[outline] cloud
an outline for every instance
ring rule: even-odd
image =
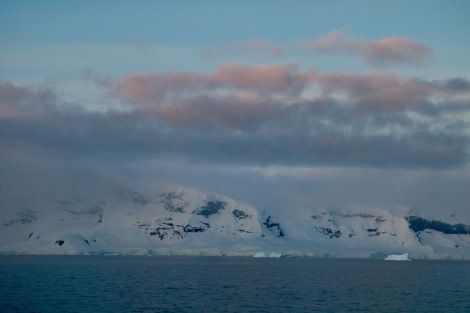
[[[284,92],[295,91],[305,86],[313,74],[311,71],[301,73],[296,65],[282,65],[270,66],[266,65],[250,66],[228,63],[219,67],[211,78],[216,84],[231,87],[251,89],[264,90],[274,92]]]
[[[368,43],[366,39],[353,35],[347,33],[347,28],[342,28],[344,29],[335,30],[325,35],[320,36],[316,41],[310,42],[306,41],[301,44],[301,47],[306,49],[313,50],[319,53],[323,53],[323,54],[335,52],[359,53],[362,47],[367,45]]]
[[[146,109],[146,112],[157,115],[172,125],[179,127],[197,127],[201,128],[215,126],[227,129],[243,129],[253,127],[265,120],[271,120],[282,115],[283,111],[281,105],[276,105],[253,93],[241,91],[233,92],[228,95],[218,96],[207,95],[173,101],[169,101],[158,107]]]
[[[320,79],[320,83],[324,86],[326,94],[344,93],[349,101],[355,103],[355,109],[381,111],[398,111],[409,108],[414,109],[428,99],[432,95],[438,92],[435,86],[423,81],[402,76],[391,73],[375,72],[371,72],[364,74],[355,74],[340,72],[323,75]]]
[[[378,41],[371,41],[365,38],[347,33],[349,28],[342,28],[321,36],[317,40],[309,42],[305,42],[300,45],[301,48],[322,54],[333,53],[337,52],[359,56],[368,64],[372,66],[393,64],[398,65],[406,65],[408,64],[418,66],[423,65],[425,61],[431,54],[431,48],[423,44],[416,42],[409,38],[394,36],[385,38]]]
[[[268,40],[264,39],[255,39],[250,41],[249,40],[249,45],[253,50],[258,51],[267,51],[274,57],[280,57],[284,55],[285,53],[284,48]]]
[[[372,66],[405,65],[422,66],[425,62],[432,54],[432,49],[428,46],[422,43],[417,42],[410,38],[398,36],[390,36],[377,41],[373,41],[361,36],[355,35],[350,33],[350,27],[345,27],[340,29],[332,31],[319,37],[315,40],[305,40],[301,43],[296,45],[280,45],[266,39],[260,38],[249,40],[242,40],[233,42],[223,47],[209,49],[204,51],[204,58],[210,58],[217,56],[238,56],[261,54],[275,58],[280,58],[299,51],[300,50],[313,51],[319,54],[328,54],[341,53],[362,58],[365,63]]]
[[[423,44],[417,43],[408,38],[393,36],[374,42],[372,42],[362,49],[361,53],[363,57],[365,57],[368,63],[373,65],[377,65],[389,63],[398,64],[405,64],[422,65],[427,57],[431,54],[431,49]]]
[[[211,82],[203,75],[194,73],[188,73],[181,72],[179,73],[166,73],[162,74],[148,73],[137,73],[128,75],[121,80],[113,89],[109,88],[110,92],[121,98],[125,101],[132,104],[139,104],[156,103],[160,102],[173,94],[177,95],[203,88]]]
[[[50,105],[52,103],[56,101],[56,96],[52,88],[45,86],[35,85],[29,86],[17,86],[9,82],[1,81],[0,79],[0,117],[10,117],[21,116],[38,115],[44,112]]]
[[[442,82],[438,81],[434,82],[433,85],[438,88],[442,88],[444,90],[454,92],[462,93],[469,92],[470,90],[470,83],[468,80],[461,78],[452,78],[454,79],[449,79]]]
[[[108,96],[119,100],[127,109],[92,112],[76,104],[72,106],[61,100],[52,89],[30,86],[18,86],[4,81],[0,86],[1,111],[0,130],[0,155],[35,155],[68,160],[102,162],[132,162],[139,160],[178,158],[206,163],[259,166],[277,165],[294,166],[360,166],[376,168],[398,167],[403,168],[442,168],[467,166],[469,158],[469,128],[465,118],[470,112],[468,81],[462,77],[439,81],[431,81],[385,72],[372,72],[364,74],[338,72],[321,74],[312,69],[301,71],[295,65],[257,66],[224,64],[212,73],[202,74],[193,72],[151,73],[136,73],[102,83],[98,80],[97,85],[104,89]],[[30,110],[30,106],[36,107],[36,111]]]
[[[249,66],[232,63],[228,63],[220,66],[213,74],[207,75],[190,72],[164,73],[134,73],[126,76],[113,86],[97,82],[101,86],[109,89],[109,91],[126,102],[134,104],[151,104],[160,103],[164,100],[176,99],[202,93],[219,93],[225,90],[253,90],[257,92],[265,92],[284,93],[297,92],[305,86],[314,75],[312,71],[301,72],[296,65],[277,65],[273,66],[265,65]]]

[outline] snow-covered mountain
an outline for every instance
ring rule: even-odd
[[[267,209],[259,209],[218,194],[208,194],[187,188],[175,188],[144,193],[128,189],[122,189],[91,196],[63,196],[49,197],[45,200],[30,199],[18,204],[14,210],[4,210],[0,217],[0,253],[7,254],[185,254],[200,255],[252,255],[260,251],[297,255],[350,257],[382,257],[390,253],[409,253],[411,258],[445,258],[470,259],[470,226],[457,222],[443,222],[412,215],[405,210],[367,209],[342,210],[322,209],[298,210],[294,213],[278,216]]]

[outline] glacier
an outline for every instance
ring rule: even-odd
[[[354,208],[343,210],[320,208],[297,209],[291,212],[274,212],[266,208],[258,208],[219,194],[182,187],[148,187],[143,189],[119,188],[96,194],[59,194],[42,198],[26,198],[16,203],[14,207],[0,212],[0,254],[128,254],[151,255],[213,255],[254,256],[261,251],[276,251],[272,253],[263,253],[266,257],[295,256],[371,258],[400,251],[407,253],[414,259],[424,258],[437,259],[470,259],[470,227],[458,221],[445,223],[411,215],[405,209],[363,208]]]

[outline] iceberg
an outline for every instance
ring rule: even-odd
[[[280,253],[273,252],[270,254],[268,254],[264,252],[258,252],[253,256],[256,258],[281,258],[282,256],[282,254]]]
[[[282,254],[280,253],[273,252],[268,256],[271,258],[278,258],[282,257]]]
[[[391,254],[387,256],[384,260],[391,261],[410,261],[412,260],[408,258],[408,253],[403,253],[405,254]]]
[[[265,254],[267,253],[262,252],[258,252],[256,253],[255,253],[254,257],[257,258],[264,258],[269,257]]]

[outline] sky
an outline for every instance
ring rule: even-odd
[[[470,41],[468,37],[470,2],[466,1],[197,1],[45,1],[3,1],[0,5],[0,190],[3,207],[15,209],[12,199],[66,189],[88,191],[107,179],[142,183],[185,186],[226,195],[242,202],[288,215],[299,209],[323,207],[344,210],[353,207],[399,208],[434,217],[454,216],[470,222]]]

